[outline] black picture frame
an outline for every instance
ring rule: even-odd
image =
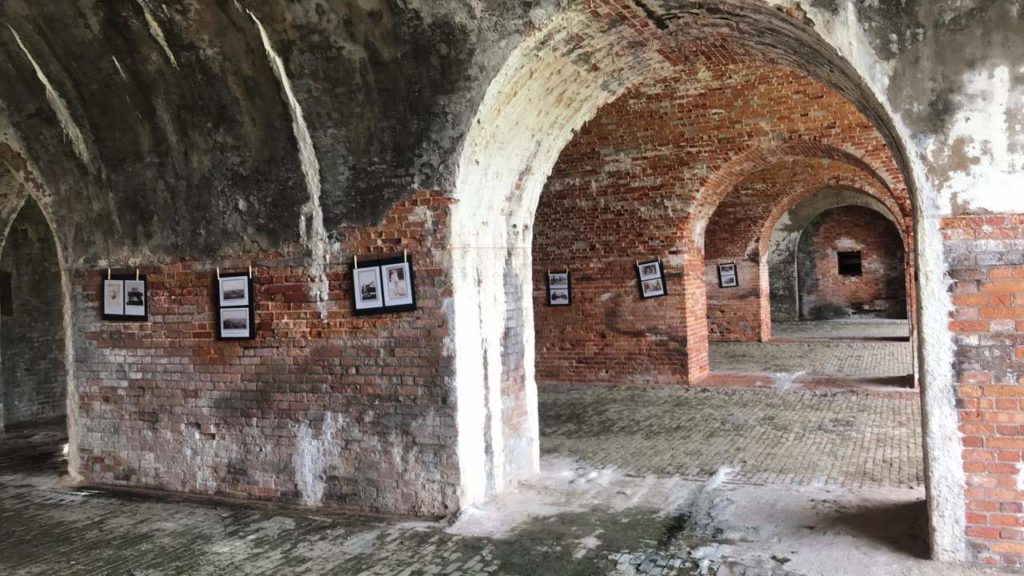
[[[215,310],[216,321],[215,330],[216,339],[222,341],[237,341],[254,340],[257,336],[255,312],[255,294],[253,278],[246,272],[237,273],[221,273],[215,278],[212,297]],[[226,292],[236,290],[238,286],[244,287],[244,295],[240,297],[225,297]],[[240,320],[245,322],[241,328],[236,325]]]
[[[736,264],[732,262],[717,263],[718,277],[718,283],[720,288],[734,288],[739,286],[738,270]]]
[[[355,316],[366,316],[406,312],[417,310],[415,271],[412,257],[401,256],[368,261],[358,260],[350,269],[352,280],[352,308]]]
[[[549,306],[561,307],[566,306],[571,306],[572,302],[572,286],[571,273],[567,270],[563,272],[551,272],[549,270],[546,274],[547,302]],[[553,284],[553,277],[561,277],[564,276],[565,280],[564,285],[560,282],[557,285]]]
[[[641,298],[646,299],[658,298],[666,296],[668,292],[663,263],[660,259],[641,262],[637,262],[636,269],[639,290]]]
[[[102,273],[101,277],[100,290],[100,310],[102,319],[107,321],[124,322],[147,322],[149,297],[147,276],[142,274],[118,274]]]

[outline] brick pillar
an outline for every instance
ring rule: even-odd
[[[688,385],[697,385],[709,374],[709,345],[707,311],[707,299],[704,256],[701,248],[690,246],[683,253],[683,280],[682,284],[686,342],[686,376]]]
[[[944,245],[951,276],[954,311],[949,324],[954,335],[957,385],[957,403],[966,477],[966,534],[972,559],[991,564],[1016,567],[1024,563],[1024,409],[1024,257],[1020,247],[1024,237],[1024,216],[966,216],[946,219],[943,223]]]

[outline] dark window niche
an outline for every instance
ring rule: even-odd
[[[840,276],[862,276],[862,253],[858,251],[837,252],[838,272]]]

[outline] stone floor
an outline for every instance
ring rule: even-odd
[[[773,329],[773,341],[761,343],[739,343],[711,342],[709,352],[711,371],[721,373],[779,373],[851,378],[904,381],[914,373],[914,346],[907,338],[910,326],[906,321],[880,320],[839,320],[778,324]]]
[[[540,396],[544,451],[542,471],[515,490],[446,522],[334,516],[313,511],[184,501],[169,495],[130,495],[62,485],[56,480],[63,461],[63,438],[57,427],[21,431],[0,440],[0,575],[303,575],[402,576],[452,574],[466,575],[829,576],[977,576],[995,574],[981,569],[949,566],[927,561],[925,509],[920,481],[917,407],[913,394],[794,390],[666,390],[542,387]],[[779,461],[791,458],[794,465],[778,467]]]
[[[624,468],[637,473],[705,480],[723,465],[735,469],[735,480],[753,483],[857,487],[880,486],[917,487],[923,483],[922,435],[918,394],[912,391],[868,394],[850,390],[705,389],[573,386],[544,386],[540,395],[542,453],[569,456],[596,466]]]

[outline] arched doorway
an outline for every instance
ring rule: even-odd
[[[64,473],[63,448],[67,440],[67,361],[65,355],[65,298],[58,250],[50,225],[38,204],[30,197],[24,203],[8,229],[0,256],[0,367],[3,414],[2,422],[7,438],[4,444],[4,454],[0,456],[7,471]]]
[[[557,16],[515,50],[489,88],[462,148],[452,231],[455,371],[459,434],[458,447],[463,505],[491,496],[539,467],[537,393],[534,378],[534,322],[530,284],[533,274],[530,258],[534,216],[540,193],[561,150],[596,110],[638,83],[664,80],[671,66],[692,64],[685,55],[702,50],[715,54],[726,45],[757,54],[810,75],[852,101],[880,130],[918,207],[923,200],[898,133],[862,76],[810,27],[797,18],[767,6],[721,2],[716,18],[728,17],[731,26],[719,27],[701,17],[702,12],[673,11],[669,17],[657,18],[655,26],[639,9],[596,0],[590,9]],[[950,354],[925,342],[921,349],[935,357],[925,370],[923,388],[929,492],[943,497],[930,499],[933,553],[941,559],[964,558],[963,473],[956,437],[956,412],[927,381],[945,382],[952,364]],[[760,157],[754,150],[712,169],[697,197],[699,208],[681,228],[675,262],[681,270],[682,310],[700,310],[699,316],[686,314],[687,369],[693,382],[708,372],[702,237],[718,202]],[[933,249],[939,240],[937,228],[915,213],[919,240]],[[921,266],[922,284],[939,285],[940,267]],[[924,316],[942,317],[944,313],[937,301],[922,304]],[[940,339],[946,336],[935,332],[923,337]]]

